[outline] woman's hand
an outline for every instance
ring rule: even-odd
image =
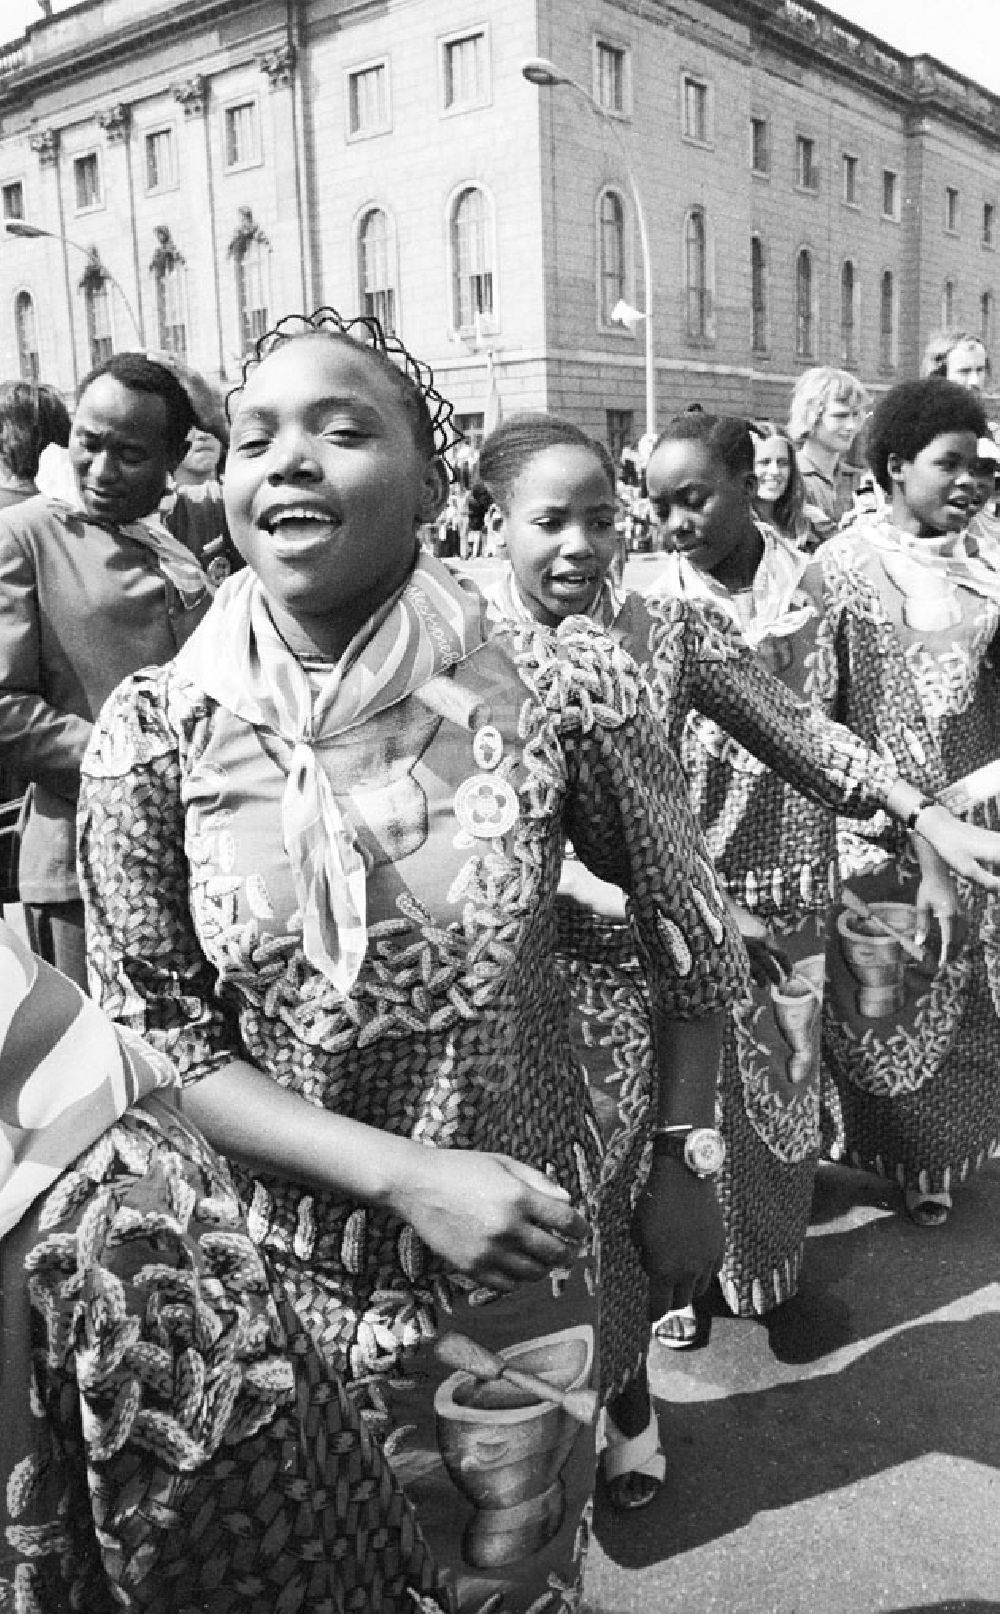
[[[921,947],[925,944],[932,920],[937,920],[941,938],[939,963],[943,965],[948,960],[954,938],[954,927],[961,910],[954,881],[946,864],[922,834],[913,836],[914,850],[921,868],[921,879],[916,898],[917,921],[914,941]]]
[[[223,398],[211,383],[201,374],[179,360],[173,354],[159,350],[146,350],[147,358],[172,372],[186,392],[200,428],[212,434],[224,445],[229,445],[229,426]]]
[[[706,1290],[721,1264],[725,1239],[722,1215],[712,1181],[699,1179],[681,1160],[658,1149],[654,1140],[651,1168],[633,1218],[633,1237],[640,1250],[644,1267],[650,1279],[653,1316],[687,1305]]]
[[[925,841],[951,871],[990,891],[1000,891],[1000,877],[985,866],[1000,867],[1000,834],[966,822],[956,817],[940,804],[935,803],[920,812],[913,838],[915,850],[919,856],[921,840]]]
[[[763,921],[724,894],[725,904],[746,948],[753,980],[758,986],[779,985],[793,971],[789,955],[779,947]]]
[[[392,1209],[410,1223],[423,1241],[454,1268],[499,1291],[508,1293],[521,1283],[539,1280],[556,1268],[570,1265],[588,1234],[587,1221],[574,1209],[566,1192],[540,1172],[505,1155],[419,1147],[416,1155],[406,1180],[392,1196]]]

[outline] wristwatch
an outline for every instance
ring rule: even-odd
[[[719,1132],[712,1127],[670,1126],[654,1128],[654,1136],[664,1153],[682,1161],[692,1173],[700,1179],[708,1179],[716,1176],[722,1168],[726,1153],[724,1140]]]

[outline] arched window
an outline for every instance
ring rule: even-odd
[[[486,195],[477,187],[468,187],[459,193],[452,208],[451,230],[453,325],[460,331],[474,331],[485,321],[492,322],[494,311],[495,279],[494,258],[490,213]]]
[[[267,331],[269,322],[268,303],[269,254],[267,245],[256,237],[244,242],[234,254],[240,334],[243,351],[247,351]]]
[[[598,214],[600,323],[606,326],[611,323],[612,312],[618,302],[625,297],[626,286],[625,233],[625,210],[622,196],[616,190],[606,189],[601,193]]]
[[[693,208],[686,219],[684,243],[685,257],[686,322],[688,337],[701,341],[709,335],[709,298],[707,236],[705,213],[701,208]]]
[[[895,369],[896,357],[896,330],[894,277],[890,269],[882,273],[880,288],[880,365],[883,370]]]
[[[766,268],[764,245],[760,236],[753,235],[751,239],[751,297],[752,319],[752,347],[754,352],[766,352],[768,344]]]
[[[945,281],[942,292],[941,309],[941,323],[944,328],[950,328],[955,322],[955,283],[950,279]]]
[[[108,281],[99,280],[96,275],[86,280],[84,287],[87,331],[91,366],[95,367],[111,357],[114,347]]]
[[[856,364],[858,355],[857,342],[857,277],[854,263],[850,260],[846,260],[842,263],[840,289],[840,337],[841,365],[846,368],[851,368]]]
[[[371,208],[362,216],[358,229],[358,277],[363,313],[378,319],[384,331],[395,332],[397,317],[397,297],[395,283],[393,233],[389,216],[381,208]]]
[[[179,256],[170,261],[163,261],[154,268],[154,291],[159,345],[162,350],[175,355],[182,360],[186,360],[187,350],[185,307],[185,292],[183,263]]]
[[[36,383],[40,378],[40,359],[38,346],[37,325],[33,300],[29,292],[21,291],[15,299],[15,327],[20,379]]]
[[[813,273],[812,256],[808,249],[801,249],[797,255],[795,296],[796,302],[796,356],[803,358],[812,358],[814,354],[813,285]]]

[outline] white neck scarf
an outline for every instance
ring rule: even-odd
[[[646,592],[652,595],[713,603],[735,621],[748,645],[755,648],[769,638],[786,636],[799,630],[814,613],[813,605],[796,596],[810,558],[766,523],[754,522],[763,541],[763,554],[750,588],[743,597],[728,590],[680,553],[666,555],[664,569],[657,573],[654,585]]]
[[[161,574],[174,586],[185,609],[192,609],[215,593],[215,587],[192,552],[162,524],[155,512],[146,518],[127,524],[98,522],[88,512],[77,491],[72,497],[50,499],[51,503],[68,510],[70,514],[123,534],[142,545],[154,554]]]
[[[293,748],[282,804],[282,830],[303,921],[303,946],[307,959],[346,996],[359,974],[367,948],[365,863],[316,754],[324,745],[400,701],[475,650],[484,641],[483,600],[476,591],[464,588],[440,562],[422,552],[404,587],[363,626],[315,693],[309,675],[274,627],[259,579],[248,569],[229,578],[220,587],[210,611],[176,660],[181,672],[220,705],[250,725],[274,733]]]

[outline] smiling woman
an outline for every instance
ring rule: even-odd
[[[419,549],[418,534],[444,498],[448,413],[423,370],[369,320],[348,324],[329,312],[276,333],[234,397],[225,495],[232,536],[249,567],[223,584],[204,626],[169,668],[136,675],[108,702],[86,760],[80,850],[96,985],[104,1005],[177,1058],[186,1108],[232,1162],[251,1227],[314,1342],[380,1433],[458,1608],[555,1614],[577,1596],[594,1468],[594,1427],[576,1416],[596,1375],[597,1262],[590,1222],[600,1150],[582,1071],[571,1050],[565,996],[555,958],[555,901],[566,819],[579,820],[579,853],[597,873],[632,891],[652,1002],[669,1017],[682,991],[687,1017],[713,1025],[739,983],[742,963],[671,756],[628,659],[579,621],[555,638],[532,626],[489,635],[483,599]],[[718,1252],[718,1214],[679,1222],[669,1270],[706,1284]],[[454,1340],[435,1345],[445,1329],[464,1334],[463,1361],[497,1360],[546,1383],[547,1395],[509,1393],[455,1366]],[[712,1065],[682,1073],[691,1112],[711,1115]]]

